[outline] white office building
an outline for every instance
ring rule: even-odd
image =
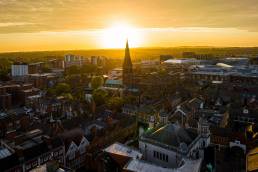
[[[16,63],[11,66],[11,71],[12,77],[25,76],[29,75],[28,74],[28,64],[24,63]]]

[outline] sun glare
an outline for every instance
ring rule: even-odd
[[[127,24],[125,24],[119,23],[121,24],[116,24],[109,28],[103,30],[102,40],[104,48],[124,48],[126,39],[128,39],[130,43],[130,47],[137,47],[141,45],[141,36],[139,29],[136,28]]]

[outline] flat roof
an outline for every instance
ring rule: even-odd
[[[216,65],[220,67],[228,68],[232,68],[233,66],[223,63],[217,63]]]
[[[176,172],[176,170],[168,168],[166,168],[159,166],[156,165],[145,161],[136,159],[133,159],[122,169],[134,172]]]
[[[122,85],[122,83],[123,85],[122,80],[119,80],[109,79],[107,80],[106,80],[105,84],[110,85]]]
[[[104,151],[109,153],[125,156],[136,159],[142,157],[142,153],[141,153],[137,150],[130,147],[117,142],[104,149]]]
[[[128,162],[128,164],[122,169],[135,172],[198,172],[200,171],[202,159],[194,160],[184,160],[184,162],[183,166],[174,169],[170,168],[165,168],[142,160],[136,159],[132,159],[132,160]]]
[[[193,59],[170,59],[165,61],[162,63],[171,64],[178,64],[189,63],[198,62],[201,60]]]

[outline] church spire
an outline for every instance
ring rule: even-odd
[[[125,54],[123,68],[131,68],[132,66],[132,64],[130,54],[129,45],[128,40],[127,38],[126,45]]]
[[[128,88],[132,86],[132,82],[133,82],[132,80],[133,76],[132,63],[130,55],[129,44],[128,45],[128,41],[127,39],[126,44],[125,53],[123,67],[123,82],[124,86]]]

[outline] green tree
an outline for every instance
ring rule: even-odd
[[[90,74],[95,73],[97,70],[97,66],[92,64],[86,64],[82,66],[81,69],[81,73],[85,73]]]
[[[120,111],[122,107],[124,102],[122,98],[120,97],[111,97],[107,102],[108,107],[112,110],[116,111]]]
[[[79,74],[80,72],[80,68],[78,66],[74,65],[69,67],[66,69],[66,74],[69,75]]]
[[[0,70],[6,71],[10,69],[11,67],[12,62],[7,58],[1,58],[0,61]]]
[[[137,97],[130,95],[128,97],[127,95],[124,99],[124,103],[133,104],[139,103],[136,101],[138,101]]]
[[[104,82],[104,80],[102,76],[96,76],[92,78],[91,82],[91,86],[94,90],[99,88],[99,87],[103,86]]]
[[[47,91],[47,95],[49,96],[53,96],[57,93],[56,92],[55,88],[48,88]]]
[[[3,70],[0,69],[0,80],[5,81],[6,81],[10,80],[9,73],[9,71],[5,69]]]
[[[42,67],[41,71],[44,73],[50,73],[51,71],[51,69],[47,66],[43,66],[45,67]]]
[[[73,100],[74,99],[71,93],[63,93],[62,96],[69,100]]]
[[[101,105],[105,103],[107,98],[108,94],[105,90],[99,89],[97,89],[93,91],[93,99],[96,104],[97,105]]]
[[[71,91],[70,85],[69,85],[65,83],[58,83],[55,88],[55,91],[56,95],[60,95],[66,93],[70,93]]]
[[[12,62],[8,59],[7,58],[4,58],[0,59],[0,80],[5,81],[10,80],[9,74],[10,72]]]

